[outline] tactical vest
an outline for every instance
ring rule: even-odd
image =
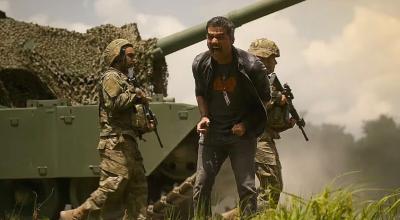
[[[115,100],[109,97],[102,87],[104,78],[112,72],[116,72],[120,77],[118,83],[122,89],[121,93],[127,92],[127,90],[134,91],[134,87],[127,82],[127,77],[117,70],[111,69],[103,73],[100,78],[98,86],[99,98],[99,115],[101,131],[101,136],[112,136],[122,134],[126,134],[135,137],[149,131],[149,124],[145,114],[144,108],[142,104],[132,103],[132,107],[127,109],[123,109],[116,111],[110,111],[112,110],[106,106],[112,105]],[[128,94],[135,95],[135,92],[128,92]]]
[[[267,118],[268,116],[267,123],[267,128],[279,133],[280,132],[284,131],[290,128],[292,128],[290,121],[289,107],[287,104],[282,106],[279,104],[282,96],[281,92],[276,89],[273,84],[274,79],[273,77],[269,77],[270,86],[271,92],[271,100],[273,103],[271,108],[267,110]]]

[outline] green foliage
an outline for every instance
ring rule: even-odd
[[[357,201],[357,194],[364,190],[357,190],[349,188],[335,189],[328,187],[319,194],[309,199],[302,198],[294,195],[288,195],[288,198],[285,204],[279,206],[276,210],[270,209],[264,211],[260,213],[253,219],[258,220],[339,220],[368,220],[373,219],[386,220],[399,219],[400,215],[400,190],[397,190],[383,197],[379,200],[373,201]]]
[[[376,186],[386,188],[395,188],[399,187],[399,181],[398,168],[400,164],[400,155],[399,151],[400,135],[400,126],[396,123],[392,117],[381,115],[380,117],[374,120],[370,120],[365,122],[363,127],[365,136],[358,140],[351,153],[353,160],[349,160],[353,164],[352,169],[361,170],[366,174],[363,175],[370,177],[374,182]]]
[[[181,216],[180,211],[173,207],[168,207],[170,208],[167,208],[165,215],[165,220],[175,220],[182,219]]]

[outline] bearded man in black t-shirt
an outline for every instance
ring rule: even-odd
[[[241,217],[246,217],[255,212],[257,208],[256,199],[254,159],[256,146],[256,138],[264,131],[266,120],[266,111],[264,106],[270,99],[270,94],[265,67],[258,58],[233,46],[234,40],[234,24],[225,17],[214,17],[207,22],[207,45],[209,50],[200,54],[194,59],[192,68],[195,81],[195,91],[201,117],[200,121],[197,125],[197,131],[200,135],[197,166],[197,173],[193,196],[195,215],[201,218],[211,217],[210,200],[212,188],[217,174],[226,157],[230,157],[232,168],[234,173],[240,200]]]

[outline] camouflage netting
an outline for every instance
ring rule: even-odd
[[[135,23],[125,25],[119,28],[112,25],[104,25],[87,30],[87,33],[82,33],[17,21],[12,18],[0,18],[0,105],[23,107],[27,99],[68,99],[73,105],[97,103],[98,99],[96,89],[98,76],[105,69],[101,64],[101,54],[108,43],[117,38],[124,38],[132,42],[136,51],[136,57],[139,61],[135,67],[137,78],[149,94],[160,93],[166,95],[168,73],[165,59],[159,59],[155,60],[151,52],[156,46],[156,39],[142,40]]]
[[[5,18],[6,18],[6,13],[0,10],[0,19]]]

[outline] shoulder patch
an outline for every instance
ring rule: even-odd
[[[103,87],[106,93],[112,98],[113,98],[119,95],[122,91],[121,84],[120,86],[118,78],[119,76],[116,74],[110,73],[105,76],[103,80]]]

